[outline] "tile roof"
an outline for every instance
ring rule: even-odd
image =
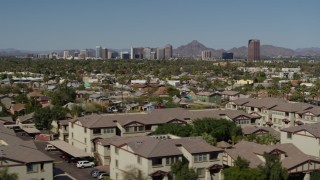
[[[261,131],[268,132],[266,133],[270,133],[278,140],[280,140],[280,132],[277,131],[270,127],[260,127],[250,126],[246,126],[242,128],[242,131],[244,135],[253,135]]]
[[[306,131],[312,134],[317,138],[320,138],[320,123],[315,123],[313,124],[306,124],[298,126],[291,127],[287,128],[281,129],[281,131],[294,133],[297,132],[302,131]]]
[[[5,158],[24,163],[39,162],[44,162],[53,161],[53,159],[39,151],[37,149],[33,141],[24,141],[19,138],[15,135],[14,131],[5,127],[0,123],[0,139],[7,143],[7,145],[0,146],[0,149],[3,150],[2,157]]]
[[[21,123],[32,119],[34,115],[34,113],[32,113],[22,116],[18,116],[17,118]]]
[[[240,92],[236,91],[230,91],[226,90],[222,92],[221,91],[221,95],[235,96],[236,95],[240,94]]]
[[[179,148],[180,146],[186,149],[189,153],[193,154],[202,153],[222,151],[222,149],[212,146],[207,143],[200,137],[189,137],[178,139],[157,139],[147,136],[143,136],[139,137],[127,137],[115,139],[111,144],[118,147],[121,147],[127,144],[134,153],[147,158],[158,157],[170,156],[183,155]]]
[[[234,144],[234,148],[230,149],[226,149],[225,152],[229,154],[235,160],[238,156],[243,158],[249,161],[250,163],[249,167],[256,167],[260,165],[263,165],[265,163],[257,156],[260,155],[260,156],[264,154],[264,152],[269,153],[275,150],[277,150],[281,151],[285,153],[285,157],[281,160],[282,166],[290,170],[292,168],[293,168],[298,165],[309,160],[320,162],[320,159],[315,157],[311,156],[305,154],[292,144],[288,143],[284,144],[270,145],[263,145],[252,142],[244,141],[242,141],[235,145]]]
[[[20,103],[16,104],[13,104],[11,107],[14,112],[18,112],[24,110],[25,109],[25,105]]]
[[[0,117],[0,121],[9,122],[14,122],[11,116],[7,116],[9,117]]]

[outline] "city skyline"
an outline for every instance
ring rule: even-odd
[[[317,9],[320,2],[312,0],[307,3],[296,0],[291,1],[287,0],[279,1],[258,2],[251,0],[243,2],[219,1],[209,1],[205,0],[198,2],[180,0],[168,3],[161,3],[144,0],[134,2],[122,0],[118,1],[93,3],[89,1],[79,1],[73,2],[57,1],[53,2],[36,0],[29,2],[15,0],[1,3],[0,12],[2,27],[0,38],[0,49],[11,48],[27,50],[82,49],[99,45],[107,48],[120,49],[132,47],[162,47],[169,43],[175,48],[196,39],[209,47],[217,49],[230,49],[234,47],[246,46],[248,39],[261,39],[262,45],[267,44],[294,49],[301,48],[320,47],[320,38],[317,33],[320,29],[320,25],[314,22],[320,13]]]

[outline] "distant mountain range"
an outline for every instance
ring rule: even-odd
[[[173,50],[173,55],[180,57],[201,57],[201,51],[210,50],[212,54],[212,57],[221,57],[223,52],[233,52],[235,58],[247,58],[247,47],[244,46],[240,47],[235,47],[231,49],[227,50],[223,49],[217,49],[209,48],[202,44],[196,40],[193,41],[185,45],[183,45]],[[320,57],[320,48],[313,47],[311,48],[300,48],[295,50],[287,48],[273,46],[271,45],[261,45],[260,49],[261,53],[261,57],[288,57],[295,56],[313,56]],[[41,51],[35,51],[19,50],[11,48],[6,49],[0,49],[0,56],[25,56],[28,54],[41,54],[48,53],[53,51],[60,53],[64,50]],[[129,52],[129,49],[118,49],[114,51],[121,51],[125,50]]]
[[[205,46],[196,40],[193,41],[185,45],[183,45],[173,50],[173,54],[176,56],[185,57],[197,57],[201,56],[201,51],[208,50],[210,50],[213,57],[221,57],[222,53],[225,52],[232,52],[234,53],[234,57],[239,58],[246,58],[247,56],[247,47],[243,46],[238,48],[234,47],[234,48],[228,50],[220,49],[215,49],[209,48]],[[278,47],[270,45],[261,45],[260,49],[261,53],[260,51],[262,57],[275,57],[296,56],[320,56],[320,48],[302,48],[294,50],[288,48]]]

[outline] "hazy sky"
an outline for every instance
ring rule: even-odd
[[[109,48],[130,48],[131,46],[160,47],[170,42],[175,47],[197,40],[208,47],[229,49],[233,47],[247,46],[247,40],[253,38],[260,39],[262,44],[269,44],[277,46],[292,48],[311,47],[320,47],[320,0],[210,0],[2,0],[0,4],[0,48],[13,48],[25,50],[43,50],[81,48],[94,48],[97,44]]]

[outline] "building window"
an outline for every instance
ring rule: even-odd
[[[87,128],[85,127],[84,129],[84,133],[87,133]]]
[[[41,163],[40,166],[40,170],[43,171],[44,171],[44,163]]]
[[[101,134],[101,129],[95,128],[97,129],[93,129],[93,134]]]
[[[115,147],[115,154],[118,154],[118,149],[119,148]]]
[[[210,153],[210,160],[214,160],[218,158],[218,153]]]
[[[292,139],[292,133],[291,132],[287,132],[287,139]]]
[[[72,131],[71,136],[73,139],[73,133]]]
[[[39,170],[37,170],[37,165],[35,164],[29,164],[25,165],[27,166],[27,173],[35,173]]]
[[[197,172],[198,177],[204,177],[205,175],[205,169],[203,168],[199,168],[198,167]]]
[[[87,143],[87,139],[85,138],[84,137],[84,142]]]
[[[118,165],[118,160],[115,160],[115,165],[118,169],[119,163]]]
[[[152,166],[161,166],[162,164],[162,158],[153,158],[152,161]]]
[[[141,157],[139,156],[137,156],[137,161],[140,165],[141,163]]]
[[[200,162],[207,161],[207,154],[196,154],[198,155],[194,155],[194,162]]]
[[[71,123],[71,127],[73,128],[73,123]]]
[[[178,157],[167,157],[166,160],[166,165],[170,165],[175,163],[177,161]]]

